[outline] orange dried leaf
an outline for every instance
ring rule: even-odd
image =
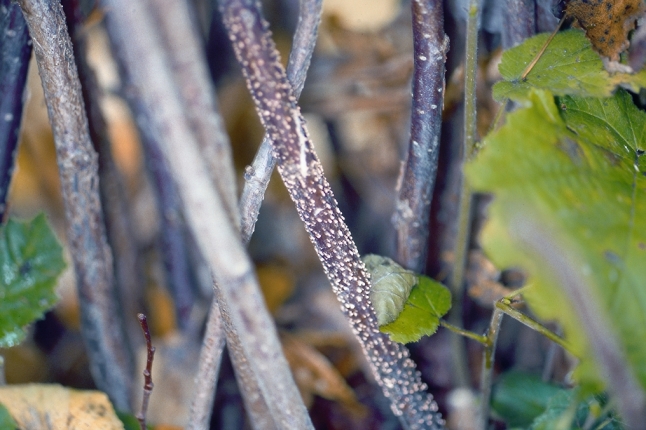
[[[566,11],[567,15],[575,18],[584,29],[595,50],[603,56],[615,61],[619,61],[619,54],[629,47],[628,33],[635,28],[636,19],[645,12],[643,0],[572,0],[567,4]]]
[[[340,402],[357,414],[365,413],[365,409],[357,400],[354,392],[339,372],[326,357],[309,344],[295,337],[283,334],[281,338],[284,352],[302,396],[306,404],[311,405],[314,395]]]
[[[0,404],[4,405],[21,429],[83,429],[112,430],[124,428],[106,394],[98,391],[83,391],[71,389],[55,384],[28,384],[24,385],[12,385],[0,387]]]

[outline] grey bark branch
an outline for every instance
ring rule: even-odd
[[[95,74],[86,60],[87,48],[86,32],[82,28],[80,5],[76,2],[68,1],[63,3],[74,52],[88,124],[89,133],[98,158],[99,189],[105,221],[106,237],[113,252],[115,281],[117,302],[121,310],[121,327],[125,327],[125,337],[130,358],[140,343],[133,335],[139,330],[136,318],[140,304],[143,281],[138,263],[138,249],[132,225],[130,221],[130,210],[122,177],[112,155],[112,146],[108,136],[107,126],[100,107],[100,89]]]
[[[257,2],[252,0],[221,0],[220,5],[224,21],[261,119],[274,144],[274,151],[278,160],[278,169],[304,223],[327,275],[346,315],[369,361],[375,377],[391,404],[391,408],[406,428],[442,428],[443,422],[437,410],[437,405],[428,393],[405,347],[393,342],[378,329],[376,317],[369,298],[369,277],[363,264],[314,151],[290,85]]]
[[[32,38],[50,120],[54,136],[67,224],[67,237],[74,264],[81,308],[82,331],[90,362],[90,368],[97,386],[108,394],[117,409],[130,410],[130,383],[133,373],[132,363],[128,358],[115,302],[111,252],[107,244],[98,187],[98,165],[97,156],[91,144],[81,91],[70,40],[66,27],[62,7],[58,1],[38,0],[20,0],[19,4],[23,10]]]
[[[217,193],[195,137],[183,116],[183,103],[175,86],[173,73],[168,70],[168,61],[156,33],[155,25],[143,2],[131,2],[124,0],[106,0],[104,4],[108,13],[108,30],[123,56],[133,82],[150,117],[179,188],[188,221],[198,245],[217,281],[221,295],[228,305],[231,322],[240,338],[240,344],[258,387],[259,393],[265,400],[273,421],[278,428],[311,428],[311,424],[282,352],[272,319],[267,311],[254,274],[252,265],[240,241],[238,229],[233,225],[225,203]]]
[[[298,99],[303,89],[307,73],[314,50],[321,16],[322,0],[299,0],[299,16],[287,67],[287,77],[292,87],[294,97]],[[239,205],[241,217],[241,234],[244,243],[248,243],[254,230],[262,201],[272,173],[276,165],[276,160],[273,155],[270,135],[265,135],[251,166],[245,173],[245,183]]]
[[[394,222],[397,234],[397,261],[408,269],[420,273],[425,269],[429,226],[430,208],[437,169],[444,97],[445,77],[445,61],[448,48],[448,38],[444,33],[442,0],[413,0],[411,4],[412,10],[414,50],[413,101],[412,105],[410,142],[404,168],[398,181],[399,191],[396,203]]]
[[[148,0],[148,9],[154,16],[158,25],[160,35],[167,52],[183,105],[185,114],[208,167],[211,178],[222,199],[231,220],[236,226],[240,223],[237,211],[236,182],[230,142],[223,123],[204,57],[203,44],[192,19],[187,1],[177,0]]]
[[[205,345],[202,350],[198,373],[200,380],[197,385],[191,409],[190,428],[202,428],[209,424],[217,379],[217,374],[224,345],[223,339],[210,336],[224,336],[223,325],[220,319],[225,318],[224,327],[231,327],[227,311],[222,312],[213,305],[207,321],[207,329],[204,341]],[[246,180],[239,206],[242,240],[243,244],[247,245],[253,232],[265,191],[276,162],[272,154],[271,143],[266,135],[256,155],[251,170],[244,175]],[[288,75],[297,97],[302,91],[316,40],[321,13],[322,0],[300,0],[299,18],[288,63]],[[274,423],[264,421],[266,404],[260,395],[254,403],[247,399],[247,408],[257,428],[269,428]],[[236,374],[240,386],[249,393],[244,397],[249,400],[256,385],[248,373],[236,368]],[[242,363],[246,362],[240,346],[230,343],[229,350],[235,362]]]
[[[173,76],[179,90],[183,111],[207,165],[211,180],[221,197],[230,221],[239,229],[239,221],[235,192],[235,178],[229,140],[225,131],[201,49],[201,40],[196,31],[186,2],[175,0],[147,1],[151,16],[155,17],[161,38],[168,56]],[[271,419],[271,412],[256,380],[238,334],[230,320],[227,303],[216,284],[213,301],[220,304],[220,312],[212,305],[207,322],[207,335],[219,336],[214,339],[204,338],[199,360],[194,397],[191,406],[191,416],[188,423],[191,428],[208,428],[217,380],[217,374],[222,356],[225,334],[238,380],[241,393],[252,422],[256,428],[266,428]],[[215,377],[205,378],[202,372]]]

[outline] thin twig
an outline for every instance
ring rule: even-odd
[[[494,308],[491,318],[490,325],[487,334],[487,342],[483,354],[481,377],[481,386],[480,419],[481,429],[484,430],[488,429],[491,392],[492,388],[494,361],[496,346],[501,324],[504,314],[499,308]]]
[[[0,0],[0,221],[4,219],[7,207],[6,202],[15,161],[19,134],[25,98],[24,94],[29,63],[31,56],[32,46],[25,20],[19,6],[11,0]]]
[[[448,37],[444,34],[443,9],[443,2],[434,0],[415,0],[411,1],[414,52],[413,100],[412,104],[410,140],[404,168],[398,181],[399,190],[394,221],[397,233],[397,261],[408,269],[421,273],[425,269],[429,228],[430,208],[437,169],[444,97],[446,53],[449,47]]]
[[[464,140],[462,156],[464,161],[469,160],[475,148],[477,139],[477,121],[476,98],[477,64],[478,32],[481,13],[481,8],[479,5],[479,0],[470,0],[468,14],[467,24],[465,62],[465,98],[464,107],[465,111],[464,128]]]
[[[455,333],[465,337],[469,338],[478,342],[482,344],[486,344],[488,342],[487,337],[464,329],[454,325],[444,320],[440,320],[440,325]]]
[[[137,418],[140,424],[141,430],[146,430],[146,418],[149,401],[154,385],[152,378],[152,366],[156,349],[152,346],[151,337],[146,316],[140,312],[137,316],[145,338],[147,350],[147,361],[145,370],[143,371],[144,379],[143,399],[140,411],[137,415]]]
[[[564,15],[559,22],[558,26],[554,30],[550,35],[541,48],[532,60],[526,67],[520,77],[520,80],[523,81],[527,78],[528,75],[539,60],[561,27],[567,17],[567,14]]]
[[[97,386],[108,394],[118,410],[130,410],[130,383],[133,372],[133,364],[128,358],[116,304],[113,297],[113,284],[112,254],[107,244],[98,187],[98,165],[97,156],[91,144],[78,75],[75,67],[70,39],[67,33],[62,7],[59,2],[48,0],[20,0],[19,4],[23,10],[34,44],[34,48],[56,146],[58,164],[67,222],[67,237],[76,275],[81,309],[82,332],[90,361],[90,368]]]
[[[478,35],[478,28],[481,12],[478,0],[471,0],[469,4],[467,27],[465,55],[464,139],[461,149],[461,164],[464,165],[476,148],[476,122],[477,117],[476,106],[477,51]],[[459,197],[457,234],[454,251],[454,263],[450,279],[450,285],[455,302],[449,318],[450,322],[456,325],[462,325],[462,303],[464,280],[470,236],[472,193],[465,176],[461,173]],[[453,369],[455,382],[457,386],[465,387],[469,386],[468,366],[465,347],[463,339],[455,336],[451,339],[455,365]]]
[[[267,22],[263,19],[258,2],[251,0],[221,0],[220,6],[225,24],[263,125],[274,142],[274,150],[278,160],[278,169],[318,254],[319,258],[346,315],[369,361],[375,378],[391,403],[391,408],[407,428],[443,428],[443,421],[431,396],[428,392],[405,347],[392,341],[378,329],[377,320],[369,298],[369,277],[358,253],[315,152],[285,72],[278,58],[278,53],[269,33]]]
[[[260,209],[272,172],[276,165],[276,160],[273,155],[272,143],[268,134],[264,138],[250,168],[245,171],[245,184],[240,198],[239,207],[241,219],[241,234],[243,243],[248,243],[253,233]],[[318,28],[321,17],[322,0],[300,0],[298,24],[294,35],[292,48],[287,67],[287,76],[292,88],[293,94],[296,99],[300,97],[305,81],[318,34]]]
[[[224,203],[215,189],[195,138],[187,122],[183,120],[182,102],[176,90],[173,75],[168,68],[168,60],[158,37],[154,22],[143,2],[131,2],[124,0],[106,0],[107,22],[109,32],[129,69],[132,82],[136,86],[153,125],[181,194],[187,220],[199,247],[217,281],[222,296],[228,304],[232,324],[240,338],[240,344],[258,385],[260,394],[265,400],[276,427],[306,429],[312,426],[282,352],[274,324],[267,310],[255,277],[252,264],[240,241],[238,231],[232,223]]]
[[[507,299],[503,299],[496,302],[495,307],[516,320],[530,328],[538,332],[562,347],[567,351],[575,355],[572,350],[569,344],[562,338],[544,326],[512,307]]]
[[[0,356],[0,387],[6,385],[5,365],[5,361],[4,357],[1,353]]]

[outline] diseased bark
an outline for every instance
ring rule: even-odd
[[[32,46],[25,20],[19,6],[11,0],[0,0],[0,161],[0,221],[4,219],[6,208],[6,201],[13,172],[25,97],[24,93],[27,77],[28,68],[32,50]]]
[[[397,198],[394,222],[397,233],[397,261],[408,269],[420,273],[425,270],[431,201],[436,177],[444,98],[445,76],[445,61],[448,48],[448,37],[444,34],[443,19],[443,5],[441,0],[413,0],[411,4],[413,25],[414,55],[413,100],[411,115],[411,129],[409,146],[404,168],[398,181],[399,193]]]
[[[150,118],[179,189],[184,205],[186,217],[195,238],[217,281],[221,297],[229,306],[229,317],[240,339],[240,344],[252,372],[250,376],[257,383],[259,395],[264,398],[272,421],[280,428],[311,428],[312,426],[286,362],[271,318],[267,311],[254,274],[251,262],[240,242],[238,230],[232,223],[226,204],[216,191],[191,128],[184,119],[182,101],[176,89],[173,75],[168,69],[168,59],[164,53],[155,29],[155,25],[143,2],[129,2],[125,0],[106,0],[104,4],[108,13],[107,25],[114,44],[119,48],[132,80],[138,91],[145,109],[150,113]]]
[[[443,422],[437,411],[437,405],[428,393],[405,347],[392,341],[378,329],[376,317],[369,298],[369,277],[363,264],[314,151],[286,74],[279,60],[277,52],[259,8],[258,2],[251,0],[221,0],[220,5],[224,21],[263,124],[274,143],[274,151],[278,160],[278,169],[303,221],[342,308],[365,352],[377,381],[391,404],[391,408],[407,428],[442,428]]]
[[[227,311],[222,312],[213,305],[207,321],[207,330],[204,340],[204,345],[200,356],[199,377],[191,410],[190,428],[202,428],[209,424],[217,380],[217,373],[224,344],[223,339],[212,337],[216,333],[223,335],[220,318],[224,318],[224,327],[230,327],[231,323]],[[272,147],[268,136],[265,137],[254,159],[253,165],[245,174],[245,184],[239,206],[242,241],[247,246],[253,232],[263,198],[276,161],[272,154]],[[300,94],[303,88],[318,32],[321,12],[322,0],[300,0],[299,18],[288,63],[288,75],[297,98]],[[257,428],[267,428],[274,424],[270,422],[259,422],[265,414],[266,404],[259,396],[255,405],[247,403],[247,407]],[[236,375],[242,390],[246,389],[249,393],[244,398],[249,398],[256,385],[245,372],[240,372],[236,367]],[[229,344],[229,352],[234,358],[234,362],[246,362],[239,345]],[[204,373],[215,377],[203,377]]]
[[[112,255],[106,240],[99,190],[97,155],[91,144],[78,75],[74,62],[72,46],[66,28],[62,7],[57,0],[20,0],[19,4],[23,10],[34,44],[34,49],[43,86],[49,116],[54,136],[67,224],[67,237],[74,265],[81,308],[82,333],[90,361],[90,369],[97,386],[108,394],[117,409],[131,410],[130,383],[133,373],[133,365],[128,356],[115,300],[112,266]]]
[[[318,34],[318,28],[321,17],[322,0],[300,0],[298,24],[294,35],[292,47],[288,61],[287,70],[287,77],[292,87],[294,97],[298,99],[303,89]],[[241,231],[243,243],[248,243],[253,233],[260,209],[272,172],[276,165],[276,160],[273,155],[270,136],[266,135],[263,140],[250,168],[245,173],[245,183],[239,204],[241,220]]]

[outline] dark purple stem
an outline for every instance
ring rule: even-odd
[[[106,228],[108,243],[113,251],[114,261],[115,283],[119,305],[122,311],[122,323],[117,330],[125,330],[125,337],[128,341],[127,351],[130,355],[129,360],[134,363],[132,353],[138,344],[131,336],[136,328],[133,317],[137,314],[136,309],[141,299],[141,287],[143,283],[138,264],[138,248],[129,215],[131,213],[127,200],[123,179],[112,155],[112,145],[109,139],[107,125],[100,106],[101,90],[95,74],[86,59],[88,47],[83,26],[84,17],[78,0],[64,0],[62,3],[73,47],[90,134],[93,146],[98,155],[99,187]]]
[[[397,233],[397,261],[408,269],[422,273],[425,267],[429,226],[430,207],[437,169],[444,97],[445,77],[445,61],[448,48],[448,37],[444,34],[442,1],[434,0],[415,0],[411,2],[412,12],[414,51],[413,100],[412,106],[410,143],[404,169],[399,179],[399,193],[396,204],[394,222]]]
[[[392,341],[379,330],[375,314],[369,299],[369,278],[358,252],[316,155],[285,71],[280,63],[278,53],[268,30],[268,25],[262,16],[259,3],[252,0],[220,0],[220,6],[225,24],[260,117],[273,143],[279,171],[318,254],[319,258],[346,315],[369,361],[375,378],[390,401],[392,410],[407,428],[442,428],[443,422],[437,410],[437,405],[429,394],[405,347]]]
[[[146,160],[146,165],[151,176],[161,223],[160,228],[160,250],[165,270],[167,285],[172,294],[179,325],[183,328],[187,326],[194,301],[194,294],[191,287],[193,283],[188,256],[186,233],[188,234],[182,213],[182,205],[178,190],[150,123],[144,108],[126,84],[124,94],[135,119]],[[122,78],[126,73],[121,73]]]
[[[299,18],[287,67],[287,78],[292,86],[294,97],[298,99],[303,89],[317,37],[321,16],[322,0],[299,0]],[[245,184],[240,199],[239,205],[241,220],[241,232],[243,243],[248,243],[253,233],[263,199],[272,173],[276,165],[276,160],[272,153],[272,144],[270,138],[267,134],[263,140],[250,168],[245,173]]]
[[[25,20],[19,6],[11,0],[0,0],[0,126],[0,220],[4,219],[6,208],[6,201],[14,165],[21,121],[24,104],[24,92],[32,46]]]
[[[147,362],[145,370],[143,371],[144,379],[143,397],[140,412],[137,414],[137,418],[140,424],[141,430],[146,430],[146,417],[149,401],[154,385],[151,375],[152,375],[152,366],[154,358],[155,348],[152,344],[151,337],[145,314],[139,313],[137,316],[146,341],[147,351]]]
[[[502,27],[502,43],[503,49],[508,49],[517,45],[529,37],[533,36],[536,32],[536,9],[535,0],[506,0],[506,4],[503,10],[504,25]]]
[[[122,81],[122,94],[128,104],[138,130],[147,169],[151,176],[153,189],[155,194],[158,211],[160,215],[160,251],[164,265],[167,285],[172,295],[176,313],[180,327],[186,327],[194,301],[194,295],[191,287],[193,283],[191,275],[186,238],[187,230],[182,214],[181,199],[168,165],[159,146],[159,142],[148,114],[140,99],[137,88],[132,83],[122,59],[123,55],[118,52],[119,47],[112,43],[112,48],[115,53],[114,57],[119,69],[119,75]]]

